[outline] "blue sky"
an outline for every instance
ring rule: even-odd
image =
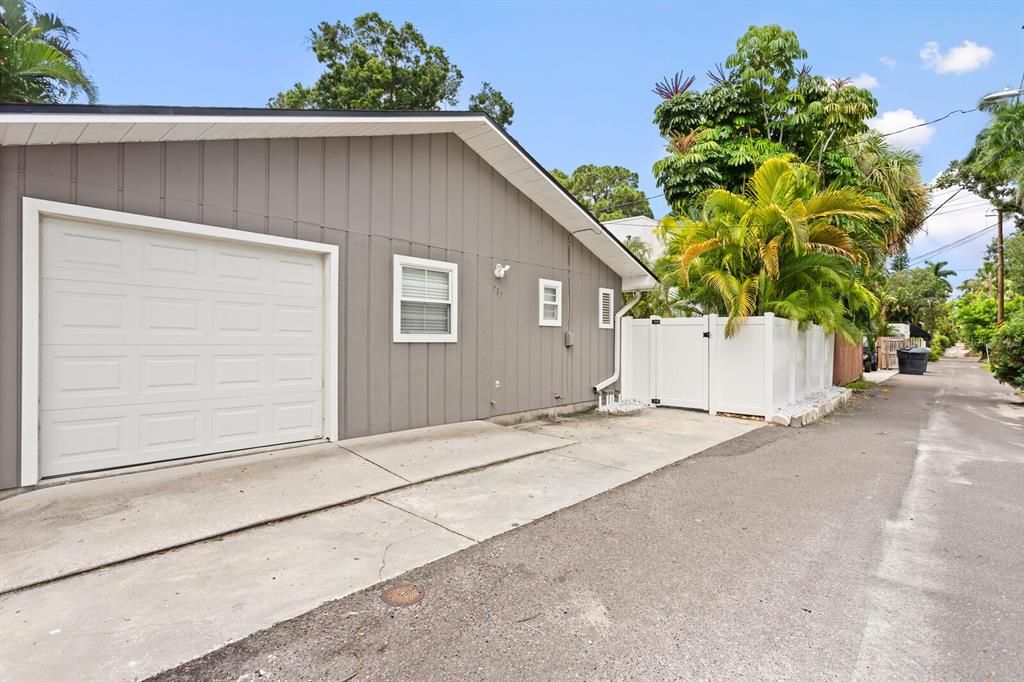
[[[364,11],[377,10],[394,22],[410,21],[433,43],[443,46],[465,74],[463,94],[467,98],[485,79],[501,89],[517,108],[511,132],[543,165],[568,171],[582,163],[619,164],[639,172],[645,193],[659,194],[650,167],[663,153],[663,143],[651,121],[658,98],[650,91],[655,81],[678,70],[697,75],[696,88],[706,85],[705,71],[732,52],[737,38],[752,24],[777,23],[796,31],[817,75],[863,77],[880,101],[879,113],[890,112],[879,124],[893,128],[975,106],[981,94],[1019,84],[1024,68],[1024,2],[765,2],[665,3],[661,2],[373,3],[351,2],[121,2],[36,0],[41,10],[56,11],[81,31],[80,42],[104,103],[228,106],[264,106],[268,98],[297,81],[311,83],[321,70],[308,48],[308,30],[322,19],[348,21]],[[972,112],[920,130],[901,141],[921,152],[926,182],[968,149],[987,116]],[[915,242],[910,255],[921,254],[993,222],[980,202],[961,193],[929,224],[929,231]],[[974,270],[988,240],[986,236],[941,257],[968,275]],[[667,211],[662,200],[653,200],[656,215]]]

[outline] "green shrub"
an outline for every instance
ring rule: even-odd
[[[931,350],[929,360],[933,362],[939,360],[943,355],[946,349],[951,346],[951,340],[941,333],[938,332],[934,333],[930,342],[930,348]]]
[[[991,368],[996,378],[1002,383],[1008,384],[1019,390],[1024,389],[1024,312],[1019,312],[1007,320],[994,334],[990,348],[990,360]]]
[[[961,338],[970,349],[983,354],[986,346],[992,342],[996,331],[997,305],[993,297],[978,294],[968,294],[954,302],[953,320],[957,327]],[[1014,296],[1006,299],[1005,314],[1007,319],[1024,310],[1024,297]]]

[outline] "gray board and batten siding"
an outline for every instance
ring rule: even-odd
[[[612,373],[614,332],[598,326],[598,288],[622,289],[620,277],[452,133],[395,136],[21,146],[0,147],[0,489],[18,485],[19,452],[21,198],[25,196],[332,244],[340,247],[339,348],[340,437],[345,438],[591,401],[594,385]],[[458,343],[392,343],[391,325],[393,253],[453,262],[459,265]],[[538,278],[563,281],[563,327],[538,326]],[[496,262],[513,266],[502,280],[492,275]],[[573,332],[573,346],[566,348],[564,332]]]

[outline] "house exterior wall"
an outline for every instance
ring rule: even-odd
[[[339,415],[341,438],[345,438],[571,404],[593,399],[592,386],[612,373],[614,331],[598,329],[598,287],[621,289],[621,279],[543,211],[505,180],[454,134],[406,136],[0,147],[0,489],[18,485],[21,277],[21,197],[26,196],[338,245],[340,251],[339,334]],[[392,343],[392,254],[400,254],[459,263],[458,343]],[[538,278],[563,281],[563,327],[538,326]],[[503,280],[492,276],[496,262],[513,266]],[[563,335],[574,332],[574,346],[566,349]]]

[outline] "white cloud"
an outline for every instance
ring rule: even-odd
[[[879,62],[890,69],[896,67],[896,61],[888,56],[883,56],[879,58]]]
[[[857,87],[867,89],[872,89],[879,86],[879,82],[877,78],[870,74],[862,72],[857,76],[851,79],[851,84]]]
[[[868,121],[869,127],[883,134],[892,134],[887,137],[887,141],[895,146],[907,149],[919,150],[929,142],[934,134],[934,129],[929,126],[922,125],[926,121],[916,116],[911,110],[902,108],[892,111],[888,111]]]
[[[943,55],[938,42],[927,42],[920,51],[920,55],[925,67],[931,69],[940,74],[949,73],[964,73],[976,70],[986,65],[994,58],[995,54],[993,50],[966,39],[961,45],[952,48]]]

